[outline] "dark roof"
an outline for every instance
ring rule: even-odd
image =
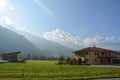
[[[3,55],[10,54],[20,54],[22,52],[12,52],[8,53],[3,53]]]
[[[81,51],[100,51],[113,52],[117,52],[112,50],[102,48],[94,47],[86,47],[88,48],[84,48],[79,50],[73,51],[73,53]]]

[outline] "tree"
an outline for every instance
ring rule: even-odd
[[[66,63],[69,64],[70,60],[70,58],[67,58]]]
[[[75,58],[73,58],[73,65],[76,65],[77,62]]]
[[[65,57],[61,56],[57,59],[59,60],[58,64],[64,64],[64,58]]]
[[[76,59],[74,58],[72,58],[70,59],[68,64],[72,65],[76,65]]]

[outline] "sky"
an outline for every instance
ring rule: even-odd
[[[58,42],[68,46],[75,45],[89,46],[107,42],[114,43],[119,43],[120,41],[120,0],[0,0],[0,24],[3,25],[9,25],[9,26],[18,30],[29,32],[45,38],[46,39]]]

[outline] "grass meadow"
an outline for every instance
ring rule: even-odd
[[[118,67],[95,67],[91,66],[75,65],[57,65],[57,61],[48,61],[42,60],[44,61],[40,60],[29,60],[25,63],[1,63],[0,66],[0,80],[87,80],[97,78],[107,78],[120,77],[120,68]]]

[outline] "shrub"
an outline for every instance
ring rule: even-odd
[[[72,65],[76,65],[76,59],[74,58],[72,58],[70,59],[68,64]]]
[[[58,63],[59,64],[64,64],[64,60],[65,60],[63,56],[61,56],[57,59],[59,60]]]

